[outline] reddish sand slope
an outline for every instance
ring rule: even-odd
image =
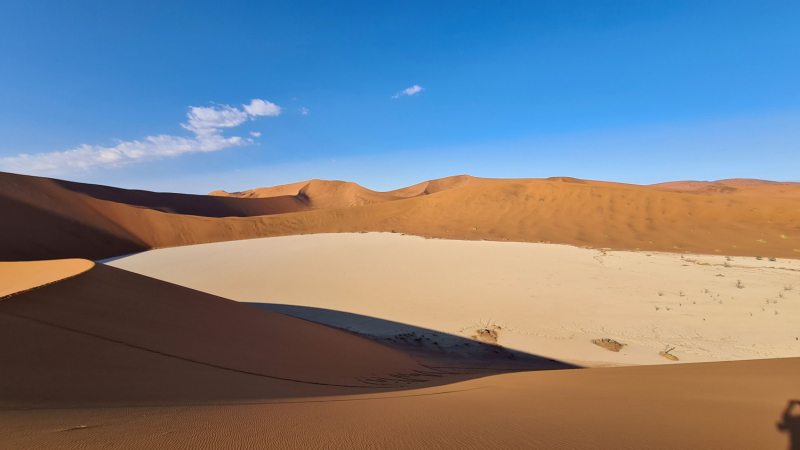
[[[346,332],[264,310],[103,265],[97,265],[80,275],[0,300],[0,408],[43,407],[102,404],[139,404],[207,401],[359,393],[365,389],[380,390],[405,388],[432,378],[424,374],[432,372],[405,353]],[[31,263],[20,263],[20,272],[36,269]],[[74,261],[64,263],[68,268],[75,265]]]
[[[480,239],[546,242],[627,250],[641,250],[800,258],[800,185],[776,185],[728,187],[726,192],[680,191],[662,188],[568,179],[485,180],[481,183],[444,190],[433,194],[376,203],[390,194],[365,192],[348,183],[309,183],[297,194],[309,197],[307,207],[324,209],[261,216],[216,218],[174,214],[91,197],[65,188],[52,180],[0,173],[0,209],[13,219],[0,221],[0,260],[29,260],[80,257],[98,259],[154,248],[292,234],[371,231],[394,231],[430,237],[457,239]],[[236,199],[243,202],[282,199],[286,196],[263,199]],[[355,206],[335,207],[342,203]]]
[[[494,180],[464,175],[443,178],[426,181],[408,187],[386,192],[378,192],[367,189],[355,183],[338,181],[319,180],[318,179],[271,187],[263,187],[240,192],[230,193],[223,191],[215,191],[208,194],[212,196],[217,196],[243,198],[263,198],[283,196],[299,196],[304,199],[315,209],[333,208],[385,202],[399,199],[431,194],[455,188],[480,184]]]
[[[189,406],[157,406],[142,408],[65,409],[25,411],[0,411],[0,446],[7,448],[198,448],[233,448],[464,449],[506,448],[511,449],[794,449],[800,438],[800,407],[782,417],[789,400],[800,398],[800,358],[684,365],[519,373],[501,375],[422,390],[380,394],[221,405]],[[214,386],[207,386],[216,392],[235,388],[221,383]],[[776,424],[785,422],[787,430],[783,433]],[[790,437],[795,438],[795,447],[788,446]]]
[[[265,188],[259,188],[247,191],[229,194],[223,191],[214,191],[208,195],[215,196],[223,196],[252,199],[259,198],[279,198],[285,196],[293,196],[302,204],[307,205],[307,209],[325,209],[346,207],[379,203],[396,200],[404,197],[373,191],[351,182],[320,180],[315,179],[309,181]]]
[[[233,197],[242,198],[262,198],[282,196],[296,196],[302,188],[311,182],[311,180],[270,187],[263,187],[240,192],[235,192],[229,193],[225,191],[221,190],[214,191],[208,194],[212,196]]]
[[[418,184],[388,192],[386,194],[405,198],[432,194],[443,191],[456,188],[481,184],[490,181],[498,181],[493,179],[473,177],[468,175],[460,175],[427,181]]]

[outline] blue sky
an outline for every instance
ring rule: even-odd
[[[432,178],[464,173],[490,177],[527,177],[568,176],[635,183],[737,177],[800,181],[800,3],[791,1],[435,2],[70,2],[8,2],[0,15],[0,170],[142,189],[202,193],[217,189],[238,190],[314,178],[351,180],[382,191]]]

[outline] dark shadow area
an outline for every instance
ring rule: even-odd
[[[498,342],[486,342],[477,337],[481,333],[476,333],[473,339],[416,326],[357,314],[320,308],[281,304],[261,303],[248,303],[249,305],[316,323],[344,330],[406,352],[422,360],[427,365],[455,366],[461,368],[497,370],[554,370],[580,368],[571,364],[515,350],[507,349],[502,346],[503,329],[485,330],[491,331]]]
[[[19,261],[73,258],[83,258],[95,260],[125,254],[137,253],[151,248],[120,228],[117,234],[108,230],[92,226],[69,217],[15,199],[0,195],[0,210],[3,214],[3,218],[0,222],[0,261]],[[109,228],[119,228],[109,222]]]
[[[787,405],[782,416],[782,421],[777,424],[777,428],[781,431],[788,434],[789,442],[788,450],[800,450],[800,400],[790,400]]]
[[[246,217],[279,214],[309,210],[307,203],[300,198],[293,196],[279,196],[267,198],[236,198],[202,195],[167,193],[162,193],[139,190],[133,190],[59,180],[53,179],[54,184],[70,191],[92,197],[96,199],[156,210],[168,213],[209,217]]]

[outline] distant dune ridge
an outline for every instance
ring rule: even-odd
[[[769,186],[792,185],[796,185],[800,184],[796,182],[780,182],[756,179],[736,178],[713,181],[690,181],[692,180],[657,183],[650,186],[661,187],[684,190],[697,190],[712,186],[727,186],[731,187],[750,186]]]
[[[249,198],[152,193],[0,173],[0,208],[10,220],[0,221],[0,261],[70,258],[102,259],[148,249],[260,237],[330,232],[391,231],[445,239],[533,241],[628,250],[641,250],[800,258],[800,184],[774,184],[719,186],[717,190],[677,190],[662,186],[643,186],[565,178],[539,179],[481,179],[464,176],[434,180],[391,192],[379,193],[349,182],[313,180],[298,188],[301,183],[264,192],[282,194],[297,189],[297,195],[279,195]]]

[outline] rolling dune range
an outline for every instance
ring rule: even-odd
[[[298,194],[255,198],[238,198],[149,193],[99,187],[3,173],[0,177],[0,207],[15,219],[0,223],[0,260],[12,261],[78,257],[100,259],[155,248],[284,235],[368,231],[394,231],[426,237],[468,240],[499,240],[558,243],[616,249],[792,258],[800,257],[800,185],[762,185],[727,187],[722,191],[677,189],[569,179],[478,180],[466,178],[436,180],[389,193],[376,193],[350,183],[313,181],[298,189]]]

